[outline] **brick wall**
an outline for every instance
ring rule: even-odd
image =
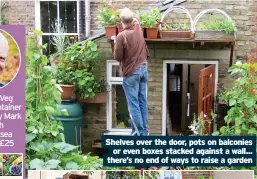
[[[26,34],[33,31],[35,28],[35,2],[33,1],[7,1],[9,0],[1,2],[7,2],[9,5],[9,7],[5,9],[4,8],[3,14],[8,18],[9,22],[9,24],[16,24],[25,25],[26,27]]]

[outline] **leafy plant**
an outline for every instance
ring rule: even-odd
[[[228,34],[234,33],[236,30],[236,28],[234,22],[231,20],[229,20],[225,19],[227,20],[222,19],[210,18],[212,19],[207,19],[209,20],[205,22],[201,22],[197,25],[197,29],[202,30],[214,30],[223,31]]]
[[[256,75],[257,73],[257,63],[248,63],[250,62],[242,64],[238,63],[230,68],[229,71],[232,74],[238,74],[238,79],[234,81],[234,86],[230,89],[226,91],[223,95],[221,95],[220,99],[230,106],[230,110],[225,118],[226,123],[229,125],[233,125],[232,128],[234,135],[257,135],[257,113],[256,115],[257,107],[256,103],[257,99],[256,93],[257,89],[256,85],[257,81]],[[224,127],[220,129],[223,134],[226,130]]]
[[[43,33],[39,31],[35,31],[29,38],[27,42],[27,46],[26,61],[27,65],[26,72],[27,81],[26,90],[26,165],[27,169],[60,169],[75,170],[80,169],[89,170],[102,168],[102,160],[98,159],[98,157],[93,157],[89,154],[85,156],[80,153],[78,146],[74,146],[66,143],[63,132],[63,125],[56,116],[57,114],[68,115],[67,110],[58,110],[56,103],[61,104],[61,96],[58,88],[60,88],[53,77],[55,76],[55,71],[53,67],[47,66],[48,60],[46,56],[42,53],[47,47],[47,45],[40,46],[38,43]]]
[[[100,16],[99,14],[98,19],[102,27],[117,25],[118,24],[119,16],[119,12],[116,10],[112,8],[104,7],[103,9],[99,10],[100,12]]]
[[[65,67],[65,64],[63,63],[59,63],[57,67],[56,73],[56,77],[55,75],[58,84],[60,84],[71,85],[75,83],[75,78],[74,73],[71,68],[72,67]]]
[[[96,43],[95,43],[91,41],[84,41],[82,42],[78,42],[74,44],[69,48],[65,54],[65,62],[67,67],[71,67],[72,70],[75,71],[78,69],[84,69],[89,71],[92,70],[95,66],[94,64],[99,60],[99,56],[98,49]]]
[[[155,28],[156,28],[159,23],[161,19],[161,13],[159,8],[155,8],[147,11],[142,11],[138,13],[140,14],[138,14],[140,22],[142,27]]]
[[[257,116],[256,112],[257,108],[256,100],[257,102],[257,97],[255,93],[257,89],[256,85],[257,81],[257,76],[256,78],[257,70],[257,59],[249,56],[247,62],[242,64],[241,62],[237,62],[236,64],[229,68],[230,75],[236,75],[237,77],[233,84],[233,87],[225,90],[223,94],[221,95],[219,100],[228,105],[230,108],[225,119],[226,125],[220,128],[219,132],[214,132],[216,133],[213,135],[230,136],[234,135],[238,136],[242,136],[257,135],[257,129],[256,131],[257,123]],[[236,170],[254,170],[255,178],[257,178],[257,166],[253,167],[233,167],[229,169]]]
[[[177,24],[173,23],[175,24],[169,24],[171,25],[164,23],[162,26],[162,30],[166,31],[167,30],[190,30],[190,28],[188,24],[179,23]]]

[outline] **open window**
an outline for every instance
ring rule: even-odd
[[[131,132],[131,127],[129,123],[129,116],[126,98],[124,91],[122,87],[123,78],[119,76],[119,62],[118,62],[114,60],[108,60],[107,63],[107,82],[110,87],[107,103],[107,133],[104,135],[129,135]]]

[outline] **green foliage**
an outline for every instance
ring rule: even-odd
[[[234,22],[232,20],[222,19],[210,18],[212,19],[208,19],[208,21],[204,22],[202,22],[198,23],[197,28],[197,29],[202,30],[214,30],[223,31],[228,34],[231,34],[235,32],[236,30],[236,28]]]
[[[81,41],[83,42],[78,42],[74,44],[69,48],[68,48],[66,53],[65,54],[65,58],[64,62],[66,63],[68,67],[71,67],[73,71],[76,71],[78,69],[84,69],[91,70],[94,66],[95,61],[99,60],[99,54],[97,46],[94,42],[90,41]]]
[[[58,84],[76,84],[76,94],[82,98],[93,98],[98,93],[107,91],[107,85],[102,83],[102,76],[100,77],[98,76],[99,72],[99,67],[105,63],[101,59],[97,46],[94,42],[90,41],[84,41],[82,42],[78,42],[74,44],[69,48],[65,54],[65,58],[62,62],[57,65],[57,69],[56,78]]]
[[[56,75],[57,83],[60,84],[71,85],[75,83],[75,80],[74,73],[71,68],[72,67],[65,67],[65,64],[64,63],[60,63],[57,68]]]
[[[190,26],[187,24],[182,23],[178,23],[170,24],[170,25],[165,23],[162,28],[162,30],[165,30],[163,31],[168,30],[190,30]]]
[[[138,171],[106,171],[106,179],[138,179],[140,176],[140,172]]]
[[[99,14],[98,19],[102,27],[117,25],[118,24],[119,16],[119,12],[116,10],[112,8],[109,8],[105,7],[98,11],[100,11],[100,16]]]
[[[156,171],[144,171],[144,178],[147,179],[159,179],[160,178],[160,174],[158,170]]]
[[[3,10],[9,7],[7,3],[1,3],[0,6],[1,6],[0,9],[1,7],[0,12],[0,24],[3,25],[7,25],[9,22],[8,18],[6,18],[3,12],[5,11]]]
[[[222,127],[220,131],[225,135],[229,130],[229,134],[233,133],[235,135],[257,135],[257,113],[256,115],[257,107],[257,103],[256,105],[257,97],[256,93],[257,89],[256,83],[257,81],[256,75],[257,73],[257,63],[245,63],[243,64],[237,64],[231,67],[228,71],[232,74],[236,74],[239,78],[234,82],[234,86],[230,89],[226,91],[220,96],[220,100],[221,100],[230,106],[230,110],[225,118],[225,120],[228,125],[227,127]],[[229,129],[228,126],[232,124],[234,125]]]
[[[138,13],[139,19],[142,27],[154,28],[157,27],[161,19],[161,13],[159,8],[155,8],[147,11],[142,11]]]
[[[257,113],[256,115],[257,109],[257,103],[256,105],[257,97],[256,93],[257,87],[256,85],[257,81],[257,66],[256,59],[251,62],[251,58],[247,63],[242,64],[241,62],[237,62],[236,64],[229,68],[230,75],[236,75],[237,77],[233,84],[233,88],[227,89],[220,95],[219,100],[224,103],[228,105],[230,108],[225,119],[226,125],[220,128],[219,132],[214,132],[216,133],[212,135],[231,136],[235,135],[238,136],[242,136],[257,135]],[[229,169],[236,170],[254,170],[255,178],[257,178],[257,166],[253,167],[233,167]]]
[[[102,166],[102,161],[97,157],[87,156],[83,156],[78,149],[78,147],[65,143],[63,131],[63,126],[56,116],[57,114],[67,115],[67,110],[59,111],[56,104],[61,104],[61,96],[56,81],[53,77],[55,74],[55,70],[52,66],[47,66],[48,61],[47,57],[41,52],[46,49],[47,45],[39,46],[38,43],[42,35],[41,31],[35,31],[29,38],[27,42],[27,46],[26,61],[27,65],[26,72],[27,83],[26,88],[26,165],[27,169],[90,169],[100,169]]]
[[[75,77],[77,81],[77,91],[80,95],[81,98],[91,98],[95,96],[100,86],[100,84],[99,82],[95,80],[95,78],[93,74],[84,70],[77,70],[75,73]]]

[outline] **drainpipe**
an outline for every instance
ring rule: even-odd
[[[90,0],[85,0],[85,23],[86,37],[89,37],[90,35],[90,30],[91,32],[90,27],[91,23],[90,25],[91,20],[90,15]]]

